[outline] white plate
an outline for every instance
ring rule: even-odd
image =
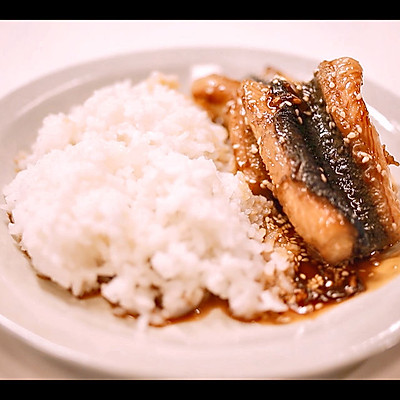
[[[400,279],[396,278],[379,289],[365,293],[332,308],[317,317],[285,325],[247,324],[232,320],[216,310],[201,320],[177,324],[161,328],[150,328],[142,334],[138,331],[135,320],[118,318],[112,315],[109,305],[99,299],[78,300],[49,282],[37,278],[27,260],[20,252],[9,235],[6,226],[7,218],[2,211],[0,226],[0,325],[36,348],[59,360],[102,371],[111,376],[159,378],[281,378],[315,376],[362,360],[394,345],[400,340]],[[226,75],[238,78],[261,71],[264,66],[273,65],[299,79],[309,79],[319,62],[287,55],[252,49],[172,49],[131,54],[91,62],[54,73],[20,88],[0,101],[0,157],[2,167],[0,171],[0,188],[14,177],[13,158],[21,148],[27,148],[34,139],[43,117],[51,112],[66,111],[73,105],[83,101],[94,89],[121,79],[130,78],[134,81],[144,79],[152,69],[175,74],[180,78],[183,90],[188,91],[190,80],[199,65],[204,67],[219,66]],[[399,160],[400,144],[398,137],[400,99],[366,80],[363,92],[383,141]]]

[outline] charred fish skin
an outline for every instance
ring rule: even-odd
[[[309,112],[307,106],[293,86],[287,81],[276,79],[269,85],[250,80],[243,80],[239,93],[241,97],[246,120],[252,129],[257,140],[261,156],[271,177],[273,185],[273,192],[296,231],[304,240],[307,245],[329,263],[336,264],[350,257],[353,251],[356,234],[355,229],[344,217],[325,197],[318,195],[309,188],[315,186],[317,181],[323,189],[330,190],[325,177],[321,172],[317,160],[306,144],[304,138],[306,134],[303,121]],[[304,182],[307,176],[308,185]]]
[[[371,182],[365,179],[365,167],[366,154],[371,154],[376,146],[372,146],[369,153],[363,152],[365,158],[360,161],[354,156],[354,149],[349,144],[349,138],[354,135],[339,129],[326,104],[317,74],[310,82],[299,85],[293,85],[284,79],[275,79],[269,84],[272,97],[270,104],[278,104],[273,116],[274,133],[291,163],[291,179],[295,182],[304,183],[308,190],[319,198],[325,199],[355,228],[356,236],[350,258],[362,258],[390,244],[393,237],[390,232],[396,224],[384,224],[375,200],[377,191],[372,188]],[[397,198],[393,201],[396,214]],[[359,95],[356,100],[361,100]],[[328,83],[332,89],[332,83]]]
[[[388,153],[380,141],[379,135],[370,119],[368,110],[361,93],[361,88],[363,81],[363,71],[361,65],[355,60],[349,57],[343,57],[334,60],[321,62],[315,73],[315,78],[321,87],[322,95],[325,100],[327,109],[332,118],[342,135],[344,141],[350,149],[354,160],[362,173],[362,177],[368,187],[372,201],[378,213],[380,222],[385,232],[386,244],[390,245],[400,240],[400,205],[397,188],[392,179],[389,164],[399,165]]]
[[[305,144],[314,157],[324,179],[318,179],[318,174],[305,174],[303,179],[311,190],[318,195],[327,198],[330,203],[340,211],[355,228],[357,232],[357,237],[352,257],[361,257],[368,256],[371,252],[384,248],[386,241],[385,231],[371,197],[371,190],[363,178],[363,171],[354,159],[351,150],[330,115],[326,110],[326,104],[317,80],[314,79],[303,87],[302,92],[303,97],[307,98],[310,112],[302,115],[303,121]]]
[[[392,181],[388,165],[396,163],[380,143],[378,134],[370,120],[367,108],[361,96],[362,70],[358,62],[347,57],[320,63],[311,80],[305,83],[295,81],[274,69],[269,70],[264,76],[235,81],[225,77],[213,75],[197,82],[192,89],[195,100],[206,109],[214,120],[219,120],[228,129],[238,168],[246,175],[249,185],[258,181],[252,189],[259,192],[263,188],[259,184],[262,179],[279,202],[294,227],[310,248],[316,250],[323,261],[331,265],[338,265],[368,256],[389,246],[400,240],[400,205],[396,188]]]

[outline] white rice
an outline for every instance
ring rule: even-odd
[[[265,198],[251,194],[242,174],[233,172],[233,157],[224,128],[211,122],[206,113],[175,89],[176,81],[155,72],[147,80],[135,85],[128,80],[98,90],[86,101],[69,112],[46,116],[30,153],[18,161],[20,170],[13,181],[4,188],[5,208],[13,217],[8,229],[19,241],[22,249],[27,251],[36,270],[78,296],[97,290],[110,302],[152,324],[159,324],[195,309],[208,292],[227,300],[232,314],[242,318],[251,318],[264,310],[283,311],[288,308],[281,296],[292,290],[290,276],[292,272],[284,251],[274,248],[272,242],[264,241],[266,230],[260,226],[271,205]]]

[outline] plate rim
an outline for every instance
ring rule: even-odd
[[[76,71],[83,68],[89,68],[105,61],[110,61],[117,62],[128,57],[140,57],[144,55],[149,56],[155,53],[186,52],[190,51],[215,52],[221,51],[242,52],[253,52],[267,54],[273,54],[278,57],[293,58],[300,62],[312,63],[317,61],[313,59],[294,54],[294,55],[287,53],[258,47],[238,46],[181,46],[183,47],[154,48],[122,53],[116,55],[101,57],[55,70],[49,73],[36,78],[24,84],[5,94],[0,100],[0,111],[8,102],[8,107],[12,107],[16,102],[21,101],[21,94],[33,87],[39,86],[46,81],[55,79],[59,79],[66,74],[72,74]],[[8,318],[0,314],[0,327],[11,333],[32,346],[48,355],[65,360],[78,366],[83,366],[86,368],[105,373],[111,372],[108,367],[103,368],[98,366],[93,366],[91,357],[85,355],[78,351],[53,342],[41,336],[31,332]],[[398,326],[393,332],[392,340],[368,350],[362,354],[354,354],[352,359],[345,363],[345,365],[356,363],[361,361],[391,347],[400,341],[400,331]],[[338,360],[334,365],[332,364],[324,367],[323,373],[335,370],[344,366],[343,361]],[[381,92],[386,92],[400,100],[396,95],[365,78],[369,85],[374,85]],[[320,367],[316,366],[314,370],[310,369],[306,375],[314,375]],[[82,80],[78,80],[74,83],[78,86],[82,84]],[[29,100],[26,104],[30,105]],[[137,370],[134,375],[137,376]],[[154,377],[159,376],[156,373]],[[30,110],[29,106],[26,110]]]

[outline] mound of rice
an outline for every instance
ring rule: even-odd
[[[46,117],[30,152],[18,160],[19,171],[13,181],[4,188],[5,210],[12,215],[9,230],[31,258],[32,264],[37,271],[78,296],[98,290],[105,299],[148,323],[157,325],[195,309],[208,292],[227,300],[233,315],[247,319],[267,310],[282,311],[288,309],[282,297],[292,290],[291,267],[286,253],[267,240],[263,220],[269,214],[271,205],[265,198],[251,193],[241,173],[234,173],[232,153],[225,128],[211,122],[206,113],[176,89],[177,82],[172,78],[154,72],[148,79],[135,85],[126,80],[98,90],[81,105],[75,107],[67,114],[50,115]]]

